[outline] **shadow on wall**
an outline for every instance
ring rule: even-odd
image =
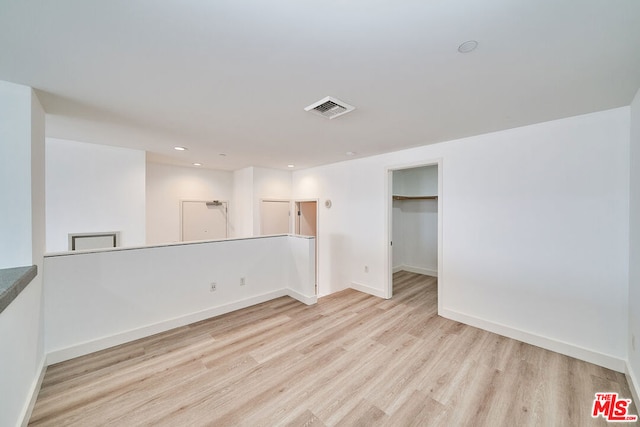
[[[343,234],[329,234],[327,245],[325,252],[329,253],[329,262],[323,266],[324,271],[329,271],[330,273],[328,282],[323,285],[323,281],[319,279],[319,296],[324,296],[348,287],[345,280],[343,273],[338,266],[343,265],[347,250],[346,244],[347,240]]]

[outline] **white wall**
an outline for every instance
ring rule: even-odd
[[[46,188],[45,175],[46,163],[45,132],[45,113],[43,108],[33,90],[31,90],[31,161],[30,165],[31,169],[31,216],[32,234],[31,238],[32,256],[32,263],[38,266],[40,272],[43,265],[43,256],[46,250]],[[40,274],[33,280],[41,281],[42,277]]]
[[[317,300],[315,293],[316,260],[315,257],[315,239],[307,236],[289,236],[289,247],[290,251],[289,260],[289,274],[287,279],[288,293],[291,296],[307,304],[314,304]]]
[[[233,190],[235,209],[234,218],[237,237],[260,236],[261,219],[260,212],[262,199],[280,199],[289,200],[291,196],[292,175],[291,171],[286,171],[256,167],[249,167],[234,172]]]
[[[413,167],[405,169],[397,170],[393,172],[393,194],[407,196],[430,196],[437,195],[438,191],[438,169],[434,164],[429,166]]]
[[[44,132],[45,120],[43,108],[31,88],[0,81],[0,196],[4,202],[0,222],[0,269],[34,264],[38,266],[38,274],[0,315],[0,426],[20,425],[29,413],[45,363],[44,349],[42,281],[42,257],[44,250]]]
[[[631,136],[630,159],[630,229],[629,234],[630,238],[629,269],[629,322],[628,353],[629,369],[636,392],[636,405],[640,396],[640,89],[636,95],[631,105]],[[632,344],[632,340],[635,341],[635,349]]]
[[[92,253],[72,253],[67,255],[49,256],[45,259],[45,301],[46,348],[49,363],[53,363],[166,330],[288,294],[301,299],[306,303],[315,303],[314,293],[315,271],[312,264],[314,240],[290,236],[278,236],[118,250],[105,250]],[[218,289],[211,293],[209,285],[215,281]],[[240,286],[240,277],[246,278],[246,285]]]
[[[6,268],[30,265],[32,256],[31,183],[31,88],[6,82],[0,81],[0,194],[3,200],[0,212],[0,227],[2,238],[0,238],[0,268]]]
[[[176,242],[180,242],[180,200],[221,200],[229,202],[229,236],[235,236],[233,214],[236,208],[232,202],[233,194],[233,172],[218,171],[207,169],[183,167],[152,163],[148,163],[146,177],[146,244],[154,244]]]
[[[260,235],[261,222],[260,209],[261,199],[291,199],[292,172],[288,171],[284,171],[264,168],[253,167],[253,207],[254,211],[253,220],[253,230],[254,236]]]
[[[437,245],[438,237],[438,200],[404,200],[393,202],[393,262],[394,270],[404,270],[433,276],[437,276],[438,249]]]
[[[629,107],[555,121],[306,170],[294,172],[294,197],[333,198],[335,209],[321,210],[319,242],[339,239],[341,249],[336,257],[332,249],[319,251],[320,294],[355,284],[376,294],[385,294],[388,275],[386,169],[442,158],[443,192],[440,196],[443,210],[443,259],[439,279],[442,314],[620,370],[626,357],[628,277],[628,184]],[[369,265],[369,274],[362,271],[362,265]]]
[[[121,231],[121,246],[141,245],[145,243],[145,153],[141,151],[52,138],[46,138],[46,185],[47,251],[51,252],[68,250],[68,233]]]
[[[328,165],[323,167],[293,172],[293,180],[292,199],[319,199],[318,224],[318,296],[324,296],[344,289],[350,286],[351,279],[347,272],[351,267],[350,262],[360,262],[350,252],[350,241],[355,235],[367,242],[371,242],[370,237],[379,234],[365,229],[370,222],[367,211],[364,218],[350,215],[350,209],[352,205],[358,205],[361,200],[369,199],[369,194],[361,195],[353,194],[354,198],[351,198],[349,183],[353,183],[358,178],[358,171],[348,166],[356,161]],[[376,247],[366,248],[367,253],[359,255],[368,261],[372,258],[368,255],[370,250],[376,252]],[[370,265],[370,275],[376,274],[376,266]],[[360,222],[364,225],[364,229],[354,230]],[[332,203],[331,208],[326,208],[325,203],[329,199]],[[359,214],[366,208],[365,204],[359,207]],[[358,264],[363,270],[365,264]]]
[[[233,216],[235,224],[234,237],[248,237],[253,236],[253,225],[254,221],[253,214],[254,211],[253,180],[254,167],[248,167],[240,170],[234,171],[233,176]]]

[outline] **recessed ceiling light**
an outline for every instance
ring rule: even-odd
[[[289,168],[293,168],[296,166],[292,164],[288,164],[287,167]]]
[[[474,51],[478,46],[478,42],[474,40],[470,40],[463,42],[458,48],[458,52],[463,53],[468,53]]]
[[[200,163],[195,162],[197,163],[193,163],[193,166],[202,166],[202,164]]]
[[[348,156],[354,156],[356,153],[357,152],[349,151],[345,153]]]
[[[185,147],[179,146],[175,146],[174,149],[178,151],[185,151],[188,149]]]

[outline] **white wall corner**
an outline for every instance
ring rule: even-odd
[[[407,265],[402,265],[393,269],[394,273],[398,271],[405,271],[418,274],[434,277],[438,277],[438,273],[437,270],[429,269],[420,267],[416,267]]]
[[[638,378],[633,371],[628,361],[627,360],[626,365],[625,376],[632,394],[632,398],[636,405],[636,409],[640,404],[640,383],[638,380]]]
[[[602,353],[584,348],[568,343],[535,334],[472,316],[467,315],[450,309],[442,309],[438,311],[438,315],[456,321],[494,333],[571,357],[623,373],[625,372],[626,365],[625,360],[611,355]]]
[[[31,417],[34,408],[42,385],[48,364],[45,355],[41,359],[38,370],[39,374],[35,379],[29,391],[30,398],[25,402],[25,406],[22,412],[22,421],[20,425],[23,427],[27,426]]]
[[[317,303],[317,296],[313,295],[314,296],[308,296],[290,288],[287,291],[289,296],[307,305],[312,305]]]
[[[352,289],[365,293],[381,298],[387,298],[386,293],[382,290],[371,287],[370,286],[355,282],[351,282],[350,287]]]

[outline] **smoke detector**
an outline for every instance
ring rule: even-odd
[[[357,108],[330,96],[328,96],[308,106],[303,110],[331,119],[338,117],[354,110]]]

